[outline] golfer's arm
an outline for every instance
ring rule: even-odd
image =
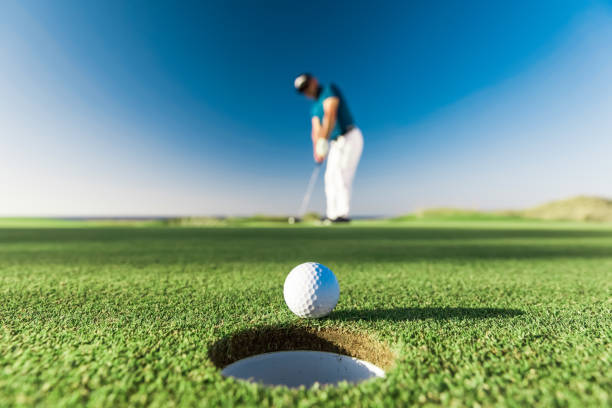
[[[311,137],[313,145],[313,153],[316,158],[316,143],[318,139],[320,133],[321,127],[321,123],[318,117],[314,116],[311,119],[312,126]]]
[[[314,116],[311,119],[312,129],[311,133],[311,137],[313,144],[316,144],[317,139],[318,139],[321,128],[321,123],[318,117]]]
[[[339,103],[339,98],[335,97],[330,97],[325,99],[323,103],[324,113],[320,131],[319,132],[318,138],[322,138],[329,139],[331,133],[335,125],[337,116],[337,112]]]

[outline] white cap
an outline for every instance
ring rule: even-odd
[[[295,89],[299,92],[303,91],[306,87],[308,82],[309,82],[312,77],[310,74],[306,73],[300,75],[295,79],[294,83]]]

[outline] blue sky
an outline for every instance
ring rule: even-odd
[[[295,213],[312,169],[307,102],[292,91],[293,76],[307,70],[340,86],[365,137],[365,147],[354,188],[353,210],[357,214],[397,214],[435,205],[477,208],[517,208],[578,194],[612,195],[612,6],[604,1],[480,2],[419,3],[399,2],[252,2],[248,1],[200,2],[53,2],[8,0],[0,3],[0,140],[4,157],[0,165],[0,215],[137,215]],[[321,179],[310,209],[322,211],[324,204]]]

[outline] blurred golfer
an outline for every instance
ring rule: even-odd
[[[350,221],[349,217],[352,182],[360,159],[363,147],[363,137],[361,132],[355,125],[353,118],[343,97],[338,88],[334,84],[322,86],[315,77],[307,73],[298,76],[294,82],[296,90],[314,101],[311,109],[312,137],[314,160],[318,163],[322,163],[327,156],[327,166],[325,174],[326,214],[327,220],[334,222],[346,222]]]

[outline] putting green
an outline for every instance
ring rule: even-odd
[[[395,223],[390,226],[380,223],[324,228],[306,226],[275,228],[21,228],[0,228],[0,406],[139,406],[391,406],[408,405],[487,406],[609,406],[612,387],[610,368],[611,337],[612,227],[581,224],[511,222]],[[327,351],[342,350],[387,366],[387,377],[355,386],[295,390],[262,387],[221,377],[220,367],[244,355],[286,347],[310,346]],[[303,321],[292,315],[283,302],[282,284],[291,267],[306,261],[318,261],[330,267],[338,277],[342,293],[336,310],[326,319]]]

